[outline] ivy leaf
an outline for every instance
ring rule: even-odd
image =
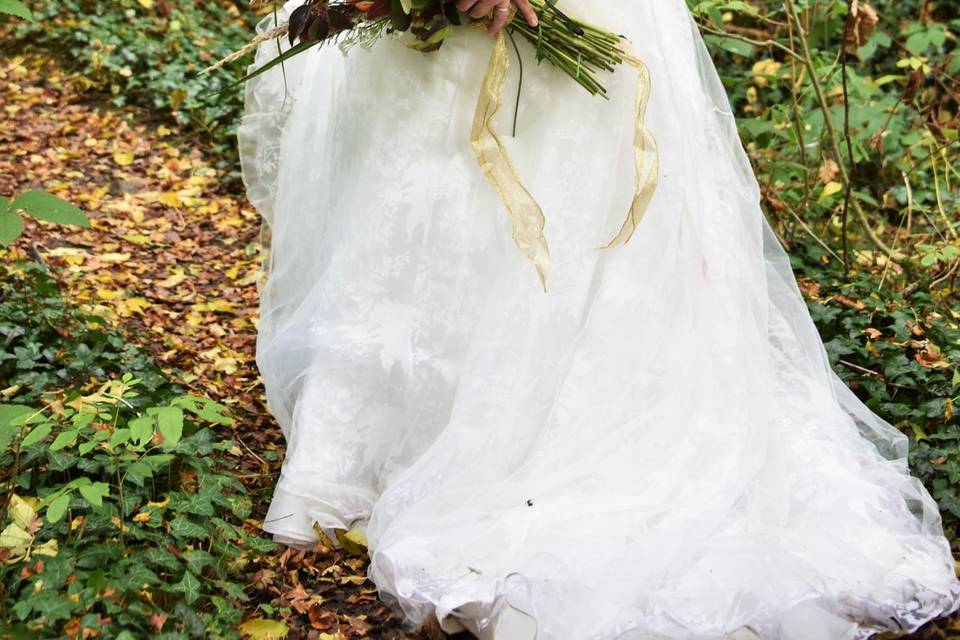
[[[177,583],[168,588],[171,590],[182,593],[187,604],[191,604],[197,600],[201,594],[201,584],[197,577],[188,570],[184,572],[183,578]]]
[[[213,555],[206,551],[201,549],[194,549],[183,552],[183,556],[186,561],[189,572],[200,573],[205,566],[215,566],[217,559]]]
[[[113,577],[113,585],[116,589],[131,590],[139,590],[146,589],[149,585],[156,584],[161,582],[157,575],[151,570],[141,561],[129,558],[126,561],[116,564],[111,572]]]
[[[169,524],[170,533],[176,538],[204,538],[208,535],[206,530],[201,526],[189,520],[183,516],[179,516],[171,520]]]
[[[9,208],[15,210],[22,210],[28,215],[39,220],[60,224],[84,227],[90,227],[90,222],[78,207],[57,197],[42,191],[32,190],[24,193],[14,199]]]
[[[29,601],[32,611],[40,617],[44,618],[47,624],[53,626],[57,621],[68,619],[80,606],[79,602],[75,602],[57,591],[53,590],[47,591],[45,590],[31,596]],[[60,624],[55,626],[59,628]]]

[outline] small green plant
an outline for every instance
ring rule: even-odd
[[[141,382],[140,389],[145,401],[158,402],[180,391],[167,380],[148,355],[127,341],[122,332],[113,328],[102,318],[82,312],[62,299],[55,280],[42,264],[31,262],[0,263],[0,401],[34,404],[42,401],[45,394],[65,388],[85,385],[91,380],[105,380],[131,371]]]
[[[36,219],[59,224],[89,227],[90,222],[78,207],[43,191],[32,190],[26,192],[15,198],[7,198],[0,196],[0,246],[8,246],[20,237],[24,229],[24,224],[21,215],[26,215]]]
[[[139,380],[128,374],[107,382],[86,396],[73,393],[40,409],[24,405],[0,405],[0,466],[6,498],[0,541],[0,584],[4,584],[0,607],[22,632],[38,637],[86,637],[87,629],[103,637],[139,638],[171,632],[171,637],[236,637],[235,627],[241,620],[245,569],[252,555],[271,550],[274,545],[242,527],[252,505],[242,484],[230,473],[237,447],[216,437],[211,427],[231,423],[222,406],[203,398],[179,395],[162,404],[137,409]]]

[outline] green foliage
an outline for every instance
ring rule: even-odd
[[[164,404],[137,410],[139,380],[128,374],[85,396],[76,395],[61,407],[37,410],[23,405],[0,405],[0,468],[6,469],[4,480],[11,490],[0,540],[0,582],[6,589],[4,606],[22,630],[43,638],[73,635],[85,626],[107,637],[144,637],[164,630],[178,637],[235,637],[233,629],[242,618],[244,571],[250,555],[273,546],[241,526],[252,506],[243,486],[230,472],[230,443],[218,440],[209,425],[231,423],[220,405],[201,398],[175,395]]]
[[[108,92],[115,106],[136,105],[173,117],[185,133],[200,132],[224,146],[232,145],[231,137],[242,109],[241,92],[237,90],[211,95],[242,76],[243,64],[236,64],[220,73],[198,76],[199,71],[245,45],[253,36],[250,13],[245,7],[241,12],[233,2],[172,2],[168,0],[50,0],[34,6],[35,22],[21,25],[18,31],[21,45],[38,45],[66,59],[79,69],[92,88]]]
[[[957,261],[931,249],[956,242],[960,156],[957,145],[960,124],[954,88],[960,67],[956,46],[960,21],[945,3],[898,2],[879,0],[870,3],[878,16],[875,26],[868,16],[850,17],[847,2],[748,2],[724,0],[688,0],[710,47],[738,116],[742,138],[752,157],[768,208],[786,236],[799,218],[839,253],[844,226],[846,183],[841,164],[851,175],[853,205],[862,205],[866,220],[857,220],[847,207],[850,247],[877,263],[881,254],[878,243],[864,236],[871,230],[885,239],[900,263],[912,265],[928,281]],[[802,33],[791,20],[790,6],[795,6]],[[814,86],[812,68],[822,90]]]
[[[840,265],[816,244],[794,253],[794,265],[806,286],[809,309],[823,339],[833,368],[873,411],[896,426],[910,437],[910,462],[913,472],[931,488],[945,516],[945,523],[955,536],[960,530],[960,415],[954,409],[960,397],[960,327],[951,299],[931,292],[916,292],[908,298],[901,292],[884,285],[880,276],[861,271],[848,281]]]
[[[176,392],[150,358],[128,342],[120,331],[109,328],[104,319],[82,313],[64,302],[51,275],[41,265],[34,263],[0,265],[0,341],[0,388],[3,392],[3,398],[25,404],[40,402],[43,392],[84,385],[91,379],[104,380],[132,371],[141,381],[141,391],[147,391],[154,400],[171,395]]]
[[[26,192],[15,198],[11,199],[0,196],[0,246],[8,246],[22,234],[24,227],[21,214],[30,216],[36,219],[60,224],[90,227],[90,222],[79,208],[52,195],[41,191],[32,190]]]
[[[7,265],[0,288],[0,338],[9,346],[0,355],[0,522],[0,608],[11,632],[22,637],[80,637],[87,628],[106,638],[206,638],[237,637],[234,629],[241,620],[248,562],[274,546],[243,527],[252,503],[234,474],[236,447],[218,438],[212,428],[232,423],[220,404],[187,395],[169,383],[151,361],[100,321],[64,306],[49,274],[38,264]],[[82,387],[86,392],[62,390]]]
[[[28,20],[32,20],[32,14],[28,8],[18,0],[0,0],[0,14],[5,14],[10,15]]]

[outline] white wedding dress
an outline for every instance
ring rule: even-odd
[[[316,49],[249,82],[240,142],[248,195],[269,226],[271,249],[259,327],[258,360],[271,407],[287,438],[286,460],[263,528],[285,543],[312,544],[321,529],[365,527],[371,549],[370,579],[413,625],[434,614],[448,631],[468,628],[481,637],[540,640],[745,638],[821,640],[865,638],[883,630],[911,629],[960,605],[960,586],[935,502],[906,466],[907,438],[867,409],[832,372],[785,255],[762,215],[757,184],[740,142],[728,99],[683,0],[567,0],[565,11],[624,34],[651,72],[652,90],[647,122],[660,148],[659,187],[630,244],[600,252],[625,217],[634,188],[633,107],[636,72],[626,65],[608,78],[611,100],[592,97],[547,63],[537,68],[531,47],[521,44],[525,73],[516,138],[510,136],[516,60],[498,127],[519,174],[544,211],[552,261],[547,293],[511,238],[510,218],[478,166],[467,137],[492,40],[475,29],[461,29],[436,53],[420,54],[392,35],[368,49]],[[257,54],[260,65],[277,53],[270,41]]]

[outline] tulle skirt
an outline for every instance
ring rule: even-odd
[[[520,177],[543,208],[553,264],[546,293],[512,239],[506,210],[478,167],[467,136],[492,41],[473,29],[461,29],[436,53],[420,54],[392,35],[371,48],[314,50],[249,82],[240,145],[249,197],[267,222],[271,243],[257,354],[271,409],[288,439],[285,463],[263,528],[285,543],[312,544],[319,529],[365,528],[370,543],[370,579],[413,625],[435,615],[446,629],[493,635],[500,611],[520,611],[540,640],[754,637],[805,640],[866,637],[884,629],[911,629],[960,605],[960,589],[935,502],[906,466],[907,438],[867,409],[832,372],[785,255],[761,213],[758,186],[739,139],[727,97],[683,0],[579,0],[564,9],[626,35],[651,72],[652,92],[647,119],[660,153],[659,185],[640,228],[626,247],[598,251],[618,231],[635,186],[632,142],[635,71],[625,67],[609,77],[610,100],[591,97],[553,67],[536,65],[531,48],[521,45],[525,71],[515,138],[510,107],[498,115],[497,124]],[[261,64],[277,53],[271,41],[257,55]],[[516,58],[506,101],[516,88]]]

